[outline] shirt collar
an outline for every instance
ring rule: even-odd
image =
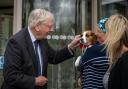
[[[35,36],[34,36],[29,27],[28,26],[28,31],[30,35],[30,37],[33,43],[36,39]]]

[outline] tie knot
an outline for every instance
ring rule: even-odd
[[[39,41],[40,40],[35,40],[34,43],[35,46],[38,47]]]

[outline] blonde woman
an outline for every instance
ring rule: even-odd
[[[105,43],[107,48],[107,53],[110,59],[110,65],[109,69],[110,73],[108,83],[108,89],[128,89],[128,21],[124,16],[120,15],[112,15],[108,20],[106,24],[107,31],[106,34],[106,39]]]

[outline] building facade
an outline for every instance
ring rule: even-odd
[[[57,48],[61,47],[67,43],[77,34],[81,34],[82,31],[87,30],[94,30],[96,25],[97,25],[98,20],[105,17],[109,17],[110,15],[117,14],[121,14],[127,17],[128,19],[128,1],[126,0],[1,0],[0,3],[0,53],[0,87],[3,80],[2,71],[4,61],[3,57],[7,41],[8,41],[9,37],[19,31],[23,27],[27,26],[28,14],[29,16],[30,11],[36,8],[44,8],[51,11],[54,15],[55,19],[55,28],[54,26],[55,31],[53,34],[48,36],[49,43],[57,49]],[[56,65],[49,65],[48,72],[48,77],[49,81],[48,86],[49,89],[79,89],[77,85],[77,72],[74,66],[75,58],[80,54],[80,50],[76,50],[76,56],[73,58],[60,64]]]

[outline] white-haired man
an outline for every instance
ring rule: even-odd
[[[48,81],[47,76],[47,69],[48,63],[55,64],[62,62],[67,59],[73,57],[73,49],[77,47],[79,44],[80,36],[78,35],[67,45],[63,48],[59,50],[55,50],[51,48],[47,41],[47,35],[49,35],[52,31],[53,33],[54,18],[52,13],[43,9],[34,9],[30,14],[28,20],[28,27],[23,29],[17,33],[9,39],[5,53],[5,57],[4,70],[4,81],[2,87],[2,89],[47,89],[47,85],[46,87]]]

